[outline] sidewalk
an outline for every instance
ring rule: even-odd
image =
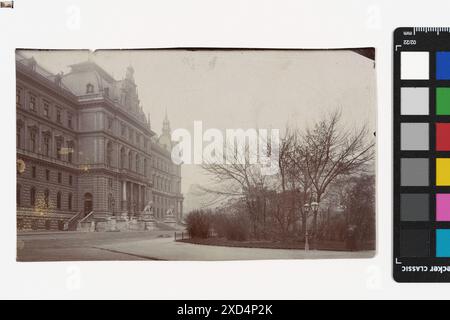
[[[214,261],[233,260],[260,260],[283,259],[331,259],[362,258],[370,258],[375,255],[375,251],[346,252],[338,251],[322,251],[310,250],[310,251],[290,249],[271,249],[230,247],[190,244],[179,242],[175,242],[173,238],[158,238],[151,240],[143,240],[124,243],[110,244],[101,245],[95,247],[97,248],[130,254],[151,259],[169,260],[200,261],[210,260]]]

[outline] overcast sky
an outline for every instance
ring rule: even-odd
[[[372,131],[375,131],[376,111],[376,85],[374,61],[348,50],[336,51],[275,51],[271,50],[257,51],[234,51],[204,50],[198,51],[176,50],[159,50],[98,51],[90,57],[97,63],[117,79],[123,79],[127,65],[132,65],[135,70],[135,80],[138,87],[140,99],[146,113],[150,113],[152,127],[159,135],[165,110],[167,109],[172,129],[181,128],[192,129],[194,120],[202,120],[204,129],[209,128],[229,129],[238,128],[285,128],[287,123],[293,126],[304,127],[335,108],[340,108],[348,127],[367,123]],[[69,72],[68,65],[84,61],[88,58],[89,51],[30,51],[25,55],[35,57],[39,64],[55,74],[60,71]],[[192,183],[201,183],[203,179],[196,168],[183,166],[183,192],[186,192]]]

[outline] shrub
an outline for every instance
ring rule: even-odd
[[[219,237],[224,237],[228,239],[226,240],[244,241],[248,239],[249,232],[249,225],[247,219],[243,215],[229,214],[214,214],[213,225],[215,231]]]
[[[194,210],[187,215],[185,220],[187,225],[187,230],[192,238],[207,238],[210,232],[211,228],[211,223],[212,217],[211,213],[206,211],[200,210]]]

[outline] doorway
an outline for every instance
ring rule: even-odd
[[[84,198],[84,216],[88,215],[92,210],[93,208],[93,199],[92,194],[89,193],[85,193]]]

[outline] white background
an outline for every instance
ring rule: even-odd
[[[0,298],[69,298],[228,299],[385,298],[449,298],[450,284],[396,284],[392,278],[391,253],[392,221],[392,36],[394,28],[402,26],[449,26],[450,1],[387,1],[337,0],[331,1],[205,0],[117,1],[44,1],[15,0],[15,9],[0,9],[0,103],[1,157],[0,289]],[[378,113],[378,254],[374,259],[362,260],[203,262],[131,262],[15,263],[16,240],[15,221],[15,73],[14,48],[108,48],[169,47],[173,46],[295,48],[314,48],[374,46],[377,51]]]

